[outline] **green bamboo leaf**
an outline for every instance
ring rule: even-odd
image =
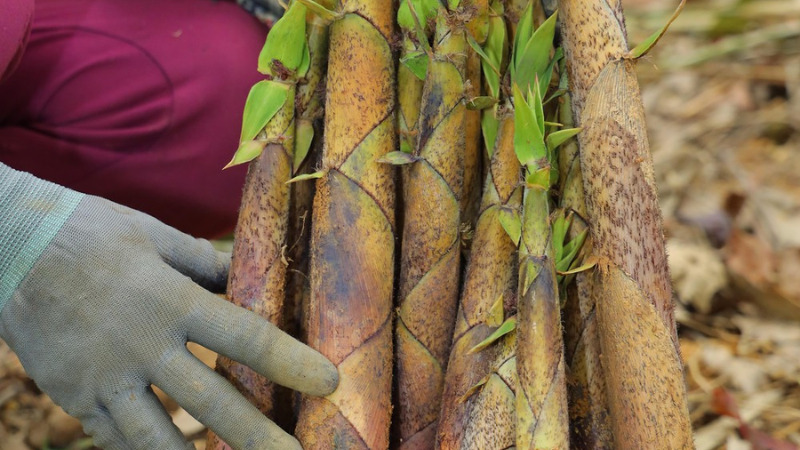
[[[493,304],[490,309],[487,313],[486,325],[490,327],[498,327],[503,323],[504,319],[504,296],[502,292],[500,294]]]
[[[535,264],[529,260],[526,260],[521,263],[520,276],[522,283],[522,291],[519,295],[525,296],[528,290],[542,269],[540,264]]]
[[[341,15],[336,12],[328,9],[322,5],[312,0],[296,0],[305,6],[315,14],[322,19],[327,22],[331,22],[337,19]]]
[[[517,321],[516,315],[505,320],[502,325],[484,340],[470,349],[467,353],[472,354],[476,353],[486,348],[507,334],[515,330]]]
[[[327,170],[317,171],[312,173],[302,174],[294,177],[286,182],[286,184],[294,183],[296,182],[315,179],[321,178],[323,176],[327,173]]]
[[[540,89],[534,89],[532,92],[529,88],[528,93],[528,100],[531,108],[535,116],[539,131],[543,137],[545,133],[545,119],[544,115],[543,102]],[[538,75],[534,77],[534,81],[538,86]],[[546,145],[544,147],[546,150]]]
[[[528,5],[522,14],[518,22],[512,53],[512,67],[516,68],[520,66],[520,62],[522,58],[522,54],[525,47],[533,35],[533,29],[534,25],[533,20],[533,1],[529,1]],[[512,81],[515,80],[512,71]]]
[[[266,146],[266,141],[256,140],[250,140],[241,142],[231,161],[223,167],[223,170],[243,163],[250,162],[261,154]]]
[[[551,224],[553,247],[556,261],[560,261],[563,253],[564,243],[569,227],[569,220],[565,216],[564,209],[559,209],[555,211]]]
[[[538,120],[533,108],[529,106],[520,90],[518,85],[514,84],[513,88],[514,94],[515,109],[514,120],[515,125],[514,136],[514,145],[515,153],[521,164],[525,166],[536,164],[536,161],[546,157],[547,153],[542,128],[538,125]]]
[[[482,66],[485,81],[490,95],[495,98],[499,98],[500,88],[500,77],[497,72],[488,65],[484,63]]]
[[[422,51],[417,51],[406,54],[407,55],[400,59],[400,62],[408,68],[415,76],[421,80],[425,79],[427,71],[429,59],[427,54]]]
[[[546,143],[548,150],[552,152],[561,145],[568,140],[579,133],[583,128],[570,128],[557,131],[549,134],[546,138]]]
[[[522,229],[522,225],[520,215],[517,210],[501,208],[498,214],[498,219],[501,225],[511,239],[515,246],[519,245]]]
[[[433,52],[428,39],[428,22],[435,18],[439,7],[438,3],[430,3],[434,0],[403,0],[398,9],[398,22],[400,22],[400,26],[406,30],[415,32],[418,42],[426,53],[432,56]]]
[[[678,17],[685,6],[686,0],[682,0],[676,10],[664,26],[659,30],[655,32],[644,41],[628,52],[624,57],[627,59],[638,59],[645,55],[650,51],[666,32],[669,27]]]
[[[563,57],[563,51],[561,47],[557,47],[554,54],[540,78],[539,86],[540,90],[540,95],[544,98],[549,88],[552,78],[553,73],[555,66]],[[552,96],[548,101],[553,98]],[[547,101],[543,102],[547,104]]]
[[[581,249],[588,235],[588,230],[585,230],[564,246],[562,254],[560,258],[557,258],[556,265],[557,271],[566,271],[571,267],[577,255]]]
[[[492,109],[484,111],[481,117],[481,125],[482,133],[489,158],[491,159],[494,149],[496,139],[499,127],[499,122],[495,114],[497,111],[497,106],[494,106]]]
[[[253,140],[287,101],[289,86],[283,83],[268,80],[264,80],[257,83],[252,87],[247,97],[243,113],[242,130],[240,137],[240,142]]]
[[[553,186],[557,184],[559,177],[558,165],[555,161],[555,157],[553,157],[550,162],[550,175],[549,186]]]
[[[491,96],[495,98],[499,98],[500,71],[499,66],[500,62],[496,51],[493,47],[497,46],[497,38],[492,39],[493,35],[498,34],[494,29],[490,29],[490,34],[487,40],[486,48],[488,52],[483,49],[472,36],[467,36],[467,41],[470,46],[480,57],[485,80],[487,84]],[[502,33],[506,33],[503,29]]]
[[[568,90],[566,89],[558,89],[552,92],[552,93],[544,102],[545,105],[549,104],[549,103],[568,92]]]
[[[428,22],[435,18],[438,8],[438,0],[410,0],[413,7],[413,13],[417,14],[417,19],[421,25],[426,26]],[[416,22],[412,14],[412,9],[409,7],[408,0],[402,0],[398,8],[397,18],[398,24],[402,29],[410,31],[416,29]]]
[[[467,102],[466,107],[471,110],[481,110],[486,109],[497,104],[498,100],[490,96],[479,96],[471,99]]]
[[[489,56],[480,45],[472,36],[468,35],[467,37],[467,41],[471,48],[480,56],[483,63],[488,65],[495,73],[499,74],[499,69],[495,58]]]
[[[297,122],[295,133],[295,143],[293,167],[293,175],[299,169],[306,158],[308,154],[315,134],[312,122],[305,120]]]
[[[401,151],[393,151],[387,153],[382,157],[377,160],[378,163],[384,163],[394,165],[403,165],[412,163],[418,161],[420,158],[409,153]]]
[[[298,78],[302,78],[306,76],[310,67],[310,50],[307,44],[304,47],[303,58],[296,72]]]
[[[493,374],[491,373],[480,380],[474,385],[469,388],[462,396],[459,400],[459,402],[463,403],[473,395],[479,391],[490,379]]]
[[[293,2],[282,18],[276,21],[267,36],[265,44],[258,58],[258,71],[265,74],[276,76],[275,61],[279,62],[283,67],[294,72],[301,64],[305,55],[306,47],[306,6],[299,2]]]
[[[588,235],[588,229],[584,230],[572,239],[564,244],[564,253],[565,257],[574,257],[580,250],[585,240]]]
[[[576,268],[565,271],[557,271],[558,275],[565,275],[576,274],[590,269],[597,265],[598,261],[598,258],[594,256],[591,256],[580,266]]]
[[[503,57],[507,43],[505,22],[502,18],[502,3],[496,2],[492,6],[497,6],[500,10],[495,17],[490,17],[489,24],[489,32],[483,50],[487,60],[482,59],[482,67],[487,86],[489,90],[489,94],[495,98],[499,98],[500,73]]]
[[[414,152],[414,148],[411,142],[410,143],[408,139],[401,139],[400,142],[400,151],[404,153],[411,154]]]
[[[515,73],[511,79],[526,89],[539,84],[534,84],[536,76],[544,81],[544,76],[550,61],[550,51],[552,48],[555,31],[557,12],[549,18],[537,29],[526,43],[524,48],[519,55],[515,55]],[[549,84],[549,77],[547,77],[547,84]]]

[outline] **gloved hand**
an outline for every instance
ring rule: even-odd
[[[256,315],[222,300],[210,292],[224,290],[229,256],[215,251],[208,241],[194,239],[142,213],[93,196],[85,196],[0,165],[0,336],[10,345],[38,386],[69,413],[81,420],[87,433],[94,436],[96,445],[109,449],[191,449],[154,395],[149,385],[159,386],[190,413],[235,448],[280,449],[301,448],[296,440],[273,424],[239,394],[233,386],[190,354],[184,345],[191,340],[249,366],[278,383],[313,395],[328,395],[339,381],[335,367],[320,354],[300,343]]]

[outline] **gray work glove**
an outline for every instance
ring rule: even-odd
[[[109,449],[165,449],[190,448],[149,387],[155,384],[234,448],[263,449],[300,449],[296,439],[282,431],[242,397],[232,385],[189,353],[184,344],[191,340],[249,366],[275,382],[316,396],[331,393],[339,380],[335,367],[319,353],[300,343],[256,315],[214,296],[225,287],[229,256],[214,250],[208,241],[194,239],[142,213],[96,197],[80,194],[0,165],[0,336],[7,341],[37,385],[70,414],[80,419],[97,446]]]

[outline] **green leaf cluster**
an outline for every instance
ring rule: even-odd
[[[577,273],[590,269],[596,264],[596,260],[590,257],[586,259],[585,252],[581,252],[588,236],[589,229],[585,229],[574,237],[568,240],[568,232],[574,221],[574,213],[566,213],[564,209],[558,209],[553,215],[551,227],[552,231],[552,242],[554,250],[555,265],[562,304],[566,299],[565,287],[571,283]]]
[[[552,15],[538,28],[534,30],[533,15],[533,2],[529,2],[519,22],[512,52],[512,60],[509,68],[512,83],[517,84],[525,91],[536,88],[542,91],[539,94],[543,97],[549,85],[556,59],[551,57],[556,26],[557,12]]]
[[[533,5],[530,1],[519,22],[509,65],[515,112],[515,131],[514,142],[515,152],[520,162],[526,168],[526,186],[548,190],[557,180],[556,149],[581,130],[576,128],[555,130],[560,124],[545,121],[544,105],[562,94],[561,84],[566,79],[563,75],[559,81],[559,88],[545,101],[546,96],[551,83],[556,65],[563,59],[563,51],[559,48],[552,51],[557,17],[557,11],[552,15],[538,28],[533,27]]]
[[[506,25],[503,18],[504,10],[503,4],[499,1],[495,0],[490,6],[486,41],[482,47],[469,35],[468,42],[471,48],[478,53],[481,58],[482,70],[488,96],[494,100],[493,104],[487,106],[487,110],[481,117],[481,123],[482,133],[489,158],[491,158],[499,125],[499,121],[496,115],[500,101],[501,91],[500,87],[503,70],[503,65],[508,47]]]
[[[242,127],[240,138],[240,144],[232,159],[225,167],[226,168],[251,161],[260,155],[267,143],[265,140],[257,139],[259,133],[288,101],[294,101],[289,96],[290,86],[284,83],[270,80],[264,80],[255,84],[250,91],[247,98],[243,114]]]
[[[263,80],[255,84],[251,89],[246,100],[243,115],[240,143],[232,159],[225,167],[226,168],[251,161],[260,155],[268,142],[263,139],[257,139],[259,134],[283,107],[293,107],[294,87],[299,79],[307,74],[310,64],[310,56],[306,34],[306,20],[307,8],[302,1],[294,1],[286,12],[273,26],[258,57],[258,71],[268,76],[268,80]],[[304,134],[305,140],[310,145],[311,138]]]
[[[425,80],[428,64],[432,54],[429,38],[433,32],[434,22],[439,10],[440,4],[438,0],[401,0],[397,14],[398,24],[403,32],[404,39],[409,41],[405,44],[410,46],[409,50],[399,62],[404,65],[420,80]]]
[[[267,75],[281,79],[290,78],[294,73],[296,77],[303,77],[309,68],[310,57],[306,39],[306,17],[307,9],[305,5],[299,2],[293,2],[286,12],[273,26],[267,36],[266,41],[258,57],[258,71]]]
[[[438,0],[401,0],[398,9],[397,18],[398,24],[403,31],[408,32],[414,32],[419,36],[421,31],[423,37],[432,32],[432,23],[436,16],[440,4]],[[426,43],[428,38],[425,38]]]

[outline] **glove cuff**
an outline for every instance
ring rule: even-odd
[[[42,253],[73,212],[84,195],[55,184],[39,179],[29,174],[12,169],[0,163],[0,313],[8,300],[31,269]]]

